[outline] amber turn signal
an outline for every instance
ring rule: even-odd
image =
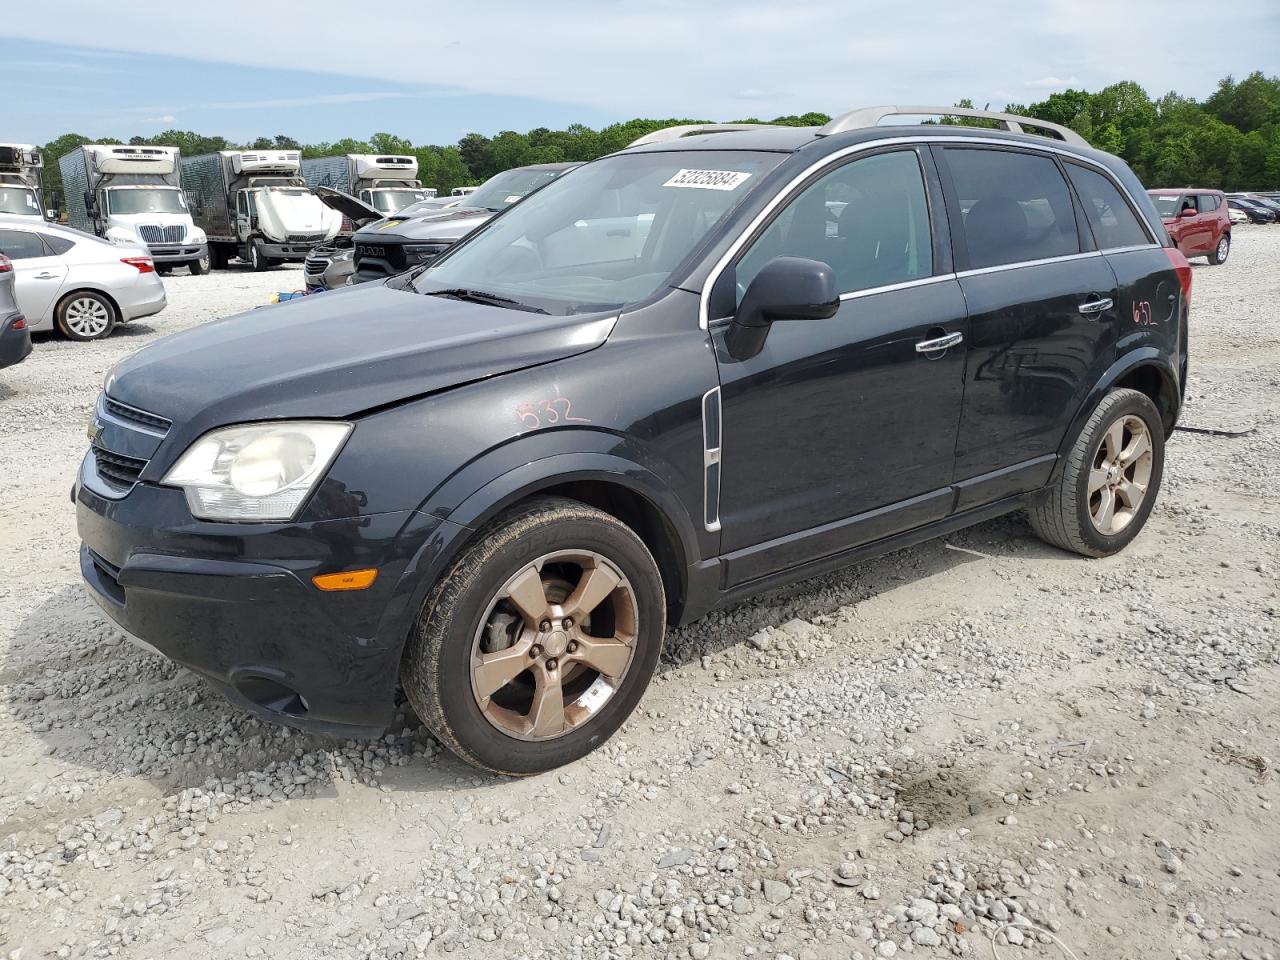
[[[363,590],[372,585],[376,579],[378,572],[375,568],[366,569],[313,576],[313,584],[319,589],[325,591],[342,591]]]

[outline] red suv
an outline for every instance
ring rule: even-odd
[[[1231,244],[1229,210],[1223,192],[1215,190],[1186,188],[1149,190],[1149,194],[1169,234],[1185,257],[1206,256],[1210,264],[1219,265],[1227,259]]]

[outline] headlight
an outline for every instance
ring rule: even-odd
[[[141,244],[145,246],[134,231],[121,227],[111,227],[106,234],[106,239],[113,244],[122,245],[137,245]]]
[[[202,436],[179,459],[163,478],[162,484],[183,488],[192,515],[201,519],[241,521],[277,521],[290,519],[327,469],[352,429],[351,423],[300,421],[241,425],[217,429]]]

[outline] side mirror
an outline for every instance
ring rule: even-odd
[[[84,191],[84,202],[86,213],[90,218],[95,220],[99,218],[99,210],[92,191]]]
[[[772,323],[779,321],[827,319],[835,315],[841,303],[832,267],[822,262],[804,258],[781,256],[766,263],[747,288],[726,337],[726,346],[733,359],[744,360],[757,355],[762,349]]]
[[[1179,211],[1178,218],[1180,219],[1195,216],[1198,212],[1193,208],[1185,207]]]

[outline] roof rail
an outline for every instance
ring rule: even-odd
[[[671,126],[654,131],[639,138],[629,144],[628,148],[647,144],[665,142],[696,134],[754,130],[762,128],[775,128],[777,125],[754,123],[701,123]]]
[[[1088,142],[1076,132],[1062,125],[1030,117],[965,107],[913,106],[875,106],[856,109],[835,118],[818,131],[819,136],[828,136],[851,130],[880,126],[881,120],[889,116],[910,115],[929,116],[954,116],[995,120],[1001,129],[1013,132],[1023,132],[1023,126],[1043,129],[1051,132],[1063,141],[1079,146],[1089,146]]]

